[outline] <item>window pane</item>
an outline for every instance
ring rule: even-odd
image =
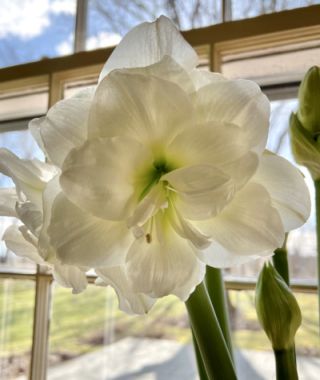
[[[21,119],[22,118],[39,116],[40,115],[46,113],[48,105],[48,92],[42,91],[35,91],[34,93],[28,94],[23,94],[15,96],[9,96],[0,98],[0,127],[2,131],[4,127],[3,124],[4,121]]]
[[[228,291],[229,300],[231,315],[231,322],[233,333],[234,343],[237,349],[236,356],[237,367],[243,379],[275,379],[275,368],[274,359],[269,340],[261,328],[257,319],[254,303],[254,291]],[[301,379],[318,380],[320,361],[320,350],[318,330],[318,318],[316,305],[317,303],[317,294],[310,294],[299,293],[295,294],[303,314],[302,324],[297,333],[296,338],[297,361],[299,374]]]
[[[291,1],[283,0],[243,0],[245,1],[232,0],[232,18],[233,20],[249,18],[257,16],[264,14],[277,12],[290,9],[308,6],[310,5],[319,4],[319,0],[289,0]]]
[[[26,62],[35,61],[47,57],[52,57],[70,54],[73,43],[76,6],[76,0],[1,0],[0,25],[0,67],[10,66]]]
[[[14,280],[6,279],[0,281],[0,375],[1,379],[27,379],[30,363],[30,356],[32,341],[33,315],[34,301],[34,282],[25,280]]]
[[[167,297],[157,304],[147,316],[130,316],[118,311],[118,303],[112,289],[90,286],[85,292],[75,296],[68,290],[56,286],[53,295],[53,310],[50,335],[50,368],[48,374],[48,380],[61,380],[67,377],[81,380],[92,379],[171,379],[196,379],[196,371],[191,341],[189,326],[184,304],[173,297]]]
[[[318,40],[301,43],[287,44],[285,46],[271,47],[265,47],[264,49],[222,55],[222,61],[221,72],[229,78],[245,78],[253,80],[257,82],[261,85],[267,85],[288,83],[301,80],[304,74],[311,66],[319,64],[320,48],[320,44]]]
[[[206,26],[221,22],[221,0],[203,0],[199,1],[193,0],[189,1],[177,0],[171,1],[163,0],[151,1],[147,0],[137,1],[126,1],[120,0],[116,2],[111,0],[89,0],[88,13],[88,29],[86,45],[87,51],[101,47],[117,45],[123,35],[136,25],[145,21],[151,21],[163,14],[169,16],[181,30],[187,30]]]

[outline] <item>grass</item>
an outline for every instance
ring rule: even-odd
[[[167,297],[160,301],[147,316],[129,316],[119,311],[116,298],[111,289],[89,286],[85,292],[74,297],[69,290],[54,286],[50,338],[50,354],[66,358],[71,357],[94,350],[104,344],[129,336],[137,336],[172,339],[182,342],[190,342],[191,338],[187,317],[183,303],[172,297]],[[0,325],[2,329],[0,336],[0,351],[2,356],[13,356],[22,355],[30,351],[32,336],[32,325],[34,298],[33,281],[19,281],[7,280],[0,283]],[[236,328],[233,335],[236,346],[247,349],[270,350],[270,345],[265,335],[261,330],[257,321],[254,306],[254,293],[247,291],[229,291],[230,301],[236,311],[232,313],[233,323]],[[300,353],[305,354],[309,353],[319,355],[320,351],[318,339],[316,298],[316,294],[298,294],[297,298],[303,313],[303,323],[297,335],[296,345]]]

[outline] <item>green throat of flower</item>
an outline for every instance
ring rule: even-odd
[[[168,164],[166,160],[155,160],[151,168],[147,174],[147,184],[144,188],[142,192],[140,193],[139,200],[140,201],[147,195],[152,188],[154,186],[158,184],[162,176],[171,171],[175,169],[173,165]]]

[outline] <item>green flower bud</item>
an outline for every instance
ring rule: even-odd
[[[308,168],[314,180],[320,179],[320,136],[315,136],[309,131],[302,126],[296,114],[292,113],[290,119],[290,135],[292,151],[295,159],[297,163],[304,166]]]
[[[299,108],[297,113],[299,120],[304,128],[313,134],[316,135],[320,134],[320,67],[314,66],[309,69],[300,85],[299,90]]]
[[[259,320],[263,328],[271,342],[274,350],[286,350],[294,347],[294,338],[297,330],[301,324],[301,312],[298,304],[292,292],[285,282],[275,269],[271,264],[265,264],[260,274],[256,288],[256,309]]]

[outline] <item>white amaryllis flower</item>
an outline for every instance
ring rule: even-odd
[[[53,200],[47,227],[49,242],[54,249],[58,260],[66,265],[95,268],[102,284],[110,284],[116,288],[123,308],[139,312],[147,311],[155,299],[172,293],[185,300],[203,278],[206,264],[217,267],[227,267],[260,256],[268,256],[283,243],[285,232],[304,224],[310,212],[310,200],[302,175],[286,160],[264,150],[268,134],[269,116],[269,102],[255,83],[244,80],[228,80],[219,74],[196,70],[197,56],[168,19],[161,16],[156,22],[139,25],[126,35],[104,66],[96,90],[58,103],[44,118],[35,121],[30,125],[34,135],[51,163],[61,168],[60,183],[62,189]]]

